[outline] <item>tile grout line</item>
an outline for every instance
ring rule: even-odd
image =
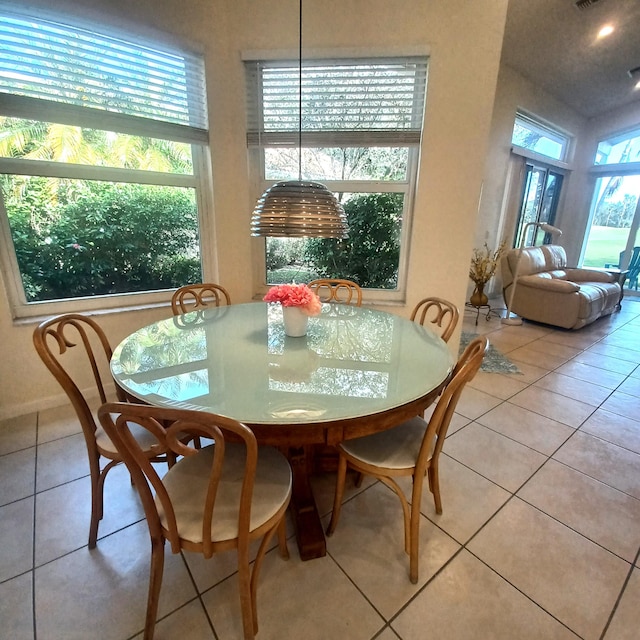
[[[632,563],[618,595],[608,618],[601,635],[599,636],[599,640],[604,640],[606,634],[614,617],[619,605],[626,590],[628,584],[632,576],[640,558],[640,546]]]
[[[35,440],[33,490],[33,517],[32,540],[32,560],[31,575],[32,597],[31,609],[32,611],[33,636],[34,640],[37,640],[36,593],[35,567],[36,563],[36,548],[37,514],[36,510],[37,494],[37,477],[39,450],[38,447],[38,441],[40,425],[40,412],[36,412]]]

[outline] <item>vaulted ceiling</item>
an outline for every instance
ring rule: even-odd
[[[638,106],[640,120],[640,0],[510,0],[502,56],[502,61],[586,117],[597,116],[618,107],[632,103]],[[609,36],[598,38],[598,31],[607,24],[615,28]],[[636,68],[637,72],[630,77],[628,71]]]

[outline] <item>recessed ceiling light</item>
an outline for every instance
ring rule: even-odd
[[[638,81],[635,86],[634,89],[635,90],[640,90],[640,81]]]
[[[614,27],[609,24],[604,26],[599,30],[598,34],[598,38],[603,38],[609,36],[614,31]]]

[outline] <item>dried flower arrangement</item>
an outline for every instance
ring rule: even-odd
[[[506,248],[506,242],[503,241],[495,251],[490,250],[486,242],[482,249],[474,249],[469,272],[470,279],[477,285],[484,285],[493,277],[500,259]]]

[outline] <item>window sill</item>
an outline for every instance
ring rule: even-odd
[[[105,316],[122,313],[142,311],[166,307],[169,314],[171,309],[169,298],[161,301],[156,301],[145,303],[141,302],[116,306],[105,308],[98,308],[86,309],[76,308],[72,310],[59,309],[50,313],[44,313],[36,315],[13,317],[13,326],[24,326],[35,325],[53,316],[68,313],[79,313],[89,316]]]

